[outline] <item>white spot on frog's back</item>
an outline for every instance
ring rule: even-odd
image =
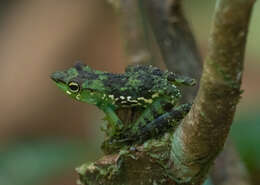
[[[154,101],[151,99],[147,99],[143,97],[139,97],[139,98],[136,99],[138,100],[142,100],[146,103],[148,103],[150,104]]]
[[[120,96],[120,99],[124,100],[126,98],[124,96]]]
[[[66,93],[70,95],[73,94],[71,92],[67,90]]]
[[[132,99],[128,100],[128,102],[133,103],[138,103],[138,101],[136,100],[130,100]]]
[[[112,99],[113,101],[114,99],[114,95],[108,95],[108,97]]]
[[[156,93],[152,95],[152,99],[153,98],[159,97],[159,93]]]

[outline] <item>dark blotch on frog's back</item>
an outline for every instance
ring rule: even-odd
[[[82,62],[78,61],[77,61],[74,66],[77,71],[80,72],[78,71],[83,71],[83,70],[85,66]]]
[[[127,82],[128,82],[128,77],[126,75],[122,74],[118,74],[106,73],[106,77],[107,77],[103,82],[105,87],[107,88],[108,94],[112,94],[116,97],[124,96],[122,89],[122,87],[125,87]],[[126,91],[127,95],[129,92],[127,93]]]
[[[84,83],[87,79],[90,82],[94,80],[97,80],[99,78],[99,74],[94,73],[89,67],[80,62],[76,62],[76,64],[74,66],[75,69],[77,70],[78,74],[76,77],[71,80],[72,81],[74,81],[80,84],[80,85]],[[88,68],[88,70],[85,69]]]
[[[165,73],[160,69],[151,65],[129,65],[125,70],[126,73],[134,73],[141,72],[153,75],[161,76]]]
[[[137,66],[133,66],[127,67],[126,72],[125,74],[108,74],[107,78],[104,82],[104,86],[109,88],[108,89],[110,90],[109,94],[113,94],[117,99],[121,96],[126,97],[130,96],[132,99],[136,99],[140,97],[147,98],[145,99],[150,99],[152,95],[151,91],[156,82],[155,81],[156,78],[160,78],[163,74],[163,72],[159,69],[151,66],[145,65],[135,65]]]

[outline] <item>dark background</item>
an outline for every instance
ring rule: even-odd
[[[99,149],[103,135],[99,129],[104,114],[94,106],[77,102],[65,96],[50,79],[49,75],[56,70],[65,69],[73,65],[76,60],[80,60],[96,69],[114,72],[123,72],[125,65],[125,60],[123,48],[123,42],[120,38],[118,19],[110,6],[103,0],[79,0],[75,1],[67,0],[60,1],[42,0],[1,0],[0,5],[0,145],[0,185],[54,185],[58,184],[67,185],[75,184],[77,176],[74,169],[84,162],[97,159],[103,154]],[[259,49],[260,37],[260,5],[258,1],[255,7],[251,23],[246,55],[245,70],[242,87],[245,91],[238,107],[234,124],[232,130],[231,136],[250,172],[252,178],[257,185],[260,181],[260,99],[260,63],[258,59],[260,55]],[[199,1],[185,1],[185,12],[191,24],[203,56],[207,53],[207,40],[215,1],[203,0]]]

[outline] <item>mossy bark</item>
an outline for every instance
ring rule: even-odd
[[[104,156],[103,158],[93,163],[83,165],[77,169],[80,176],[80,182],[85,185],[98,185],[102,184],[111,185],[138,185],[136,184],[149,185],[153,184],[160,185],[176,185],[175,181],[172,178],[172,173],[171,169],[172,167],[170,162],[170,153],[171,135],[167,134],[159,140],[155,139],[147,141],[141,146],[122,149],[117,153]]]

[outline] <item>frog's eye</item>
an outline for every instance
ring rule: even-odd
[[[78,83],[74,82],[70,82],[68,85],[70,89],[71,92],[76,93],[80,91],[80,85]]]

